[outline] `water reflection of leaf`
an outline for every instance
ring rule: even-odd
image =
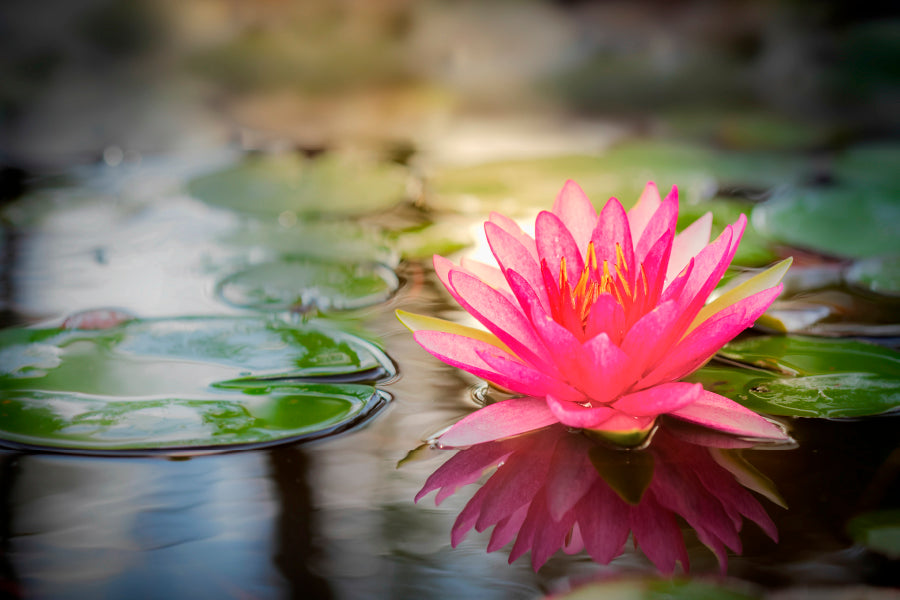
[[[688,442],[669,430],[658,430],[650,445],[640,450],[614,450],[564,426],[554,425],[529,434],[476,445],[459,451],[429,477],[416,500],[437,489],[438,504],[463,486],[478,481],[486,471],[494,470],[459,515],[452,529],[451,544],[456,547],[473,527],[478,532],[494,527],[486,550],[494,552],[514,540],[509,557],[510,563],[530,550],[532,566],[538,570],[558,549],[570,554],[585,550],[596,562],[607,564],[622,553],[629,535],[662,573],[673,573],[678,562],[686,572],[690,564],[678,518],[694,529],[700,541],[715,553],[724,572],[728,550],[741,553],[740,532],[744,518],[754,522],[771,538],[777,541],[776,527],[757,499],[744,486],[748,482],[769,498],[778,498],[770,482],[739,459],[727,460],[731,450]]]

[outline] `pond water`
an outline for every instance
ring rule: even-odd
[[[291,168],[276,166],[264,178],[286,185],[300,203],[282,207],[285,190],[259,190],[236,207],[228,196],[257,175],[231,172],[212,193],[200,185],[211,172],[232,169],[240,157],[227,152],[197,166],[164,159],[132,167],[99,167],[41,183],[25,199],[6,207],[4,290],[7,325],[59,326],[65,314],[113,306],[145,319],[272,314],[301,329],[321,308],[339,329],[379,345],[392,362],[375,376],[349,377],[379,390],[391,401],[346,431],[315,441],[204,455],[145,452],[145,456],[103,456],[43,451],[0,449],[0,596],[33,598],[180,597],[203,598],[534,598],[601,577],[657,578],[655,565],[629,543],[609,565],[597,564],[584,553],[554,555],[535,573],[527,557],[507,565],[510,547],[486,554],[491,532],[472,532],[454,549],[449,543],[454,520],[478,487],[464,487],[436,508],[431,494],[416,504],[412,500],[443,459],[439,450],[397,465],[426,439],[473,410],[482,391],[478,380],[428,356],[394,316],[395,309],[462,320],[465,316],[438,284],[426,256],[457,250],[494,205],[504,205],[504,193],[459,199],[452,190],[476,188],[485,175],[469,169],[434,183],[435,196],[416,194],[405,178],[394,180],[393,166],[317,173],[308,193],[290,187]],[[896,562],[887,553],[859,544],[847,527],[856,515],[900,508],[900,454],[896,415],[849,420],[782,418],[797,444],[787,448],[743,450],[743,457],[772,482],[786,509],[759,495],[755,496],[777,528],[777,543],[748,519],[740,533],[742,553],[728,552],[726,585],[750,596],[819,598],[896,597],[890,589],[900,584]],[[141,380],[141,368],[88,376],[92,363],[60,385],[96,385],[95,393],[154,399],[195,393],[220,380],[284,374],[282,364],[257,365],[254,357],[274,351],[253,339],[239,349],[226,348],[224,358],[244,357],[248,367],[206,364],[209,357],[141,347],[142,359],[159,367]],[[830,318],[811,318],[808,304],[782,306],[782,314],[801,314],[800,325],[784,320],[792,331],[843,322],[890,348],[896,300],[866,297],[831,284],[844,303],[822,304]],[[693,578],[720,582],[716,557],[681,520]],[[688,213],[712,204],[695,167],[675,164],[663,176],[685,175]],[[750,236],[745,264],[757,266],[791,251]],[[371,181],[374,208],[330,204],[321,198],[345,198],[366,186]],[[222,287],[246,273],[239,303]],[[846,298],[874,302],[881,312],[847,308]],[[343,381],[330,367],[304,381]],[[885,394],[896,394],[896,372],[886,372]],[[814,275],[836,263],[808,258]],[[493,171],[499,179],[514,177],[508,165]],[[513,205],[523,218],[531,209],[527,201]],[[727,214],[735,196],[716,200]],[[346,176],[365,180],[343,188]],[[300,257],[316,268],[295,268]],[[731,168],[719,162],[714,174]],[[542,163],[549,173],[562,168]]]

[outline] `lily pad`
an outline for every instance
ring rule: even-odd
[[[323,311],[357,309],[386,301],[399,288],[399,280],[394,272],[385,266],[376,263],[354,264],[299,259],[278,261],[259,264],[233,274],[220,281],[217,286],[217,294],[226,302],[237,307],[271,311],[292,310],[306,311],[316,309]]]
[[[885,555],[893,559],[900,558],[900,510],[880,510],[861,514],[853,518],[847,525],[847,529],[854,541],[874,551]]]
[[[77,451],[133,452],[155,450],[195,452],[223,448],[234,449],[321,438],[344,430],[364,420],[386,402],[386,395],[370,385],[313,383],[288,385],[280,383],[264,395],[237,392],[219,392],[216,397],[148,398],[111,398],[71,392],[20,391],[6,396],[0,403],[0,443],[33,448],[47,448]]]
[[[646,579],[626,578],[590,583],[579,587],[555,598],[559,600],[596,600],[600,599],[621,600],[750,600],[762,598],[762,593],[746,584],[707,581],[698,578],[665,580],[648,578]]]
[[[705,388],[730,398],[753,410],[774,415],[839,418],[872,415],[894,410],[900,405],[900,353],[882,347],[855,341],[773,336],[751,338],[727,345],[719,354],[725,358],[748,366],[728,366],[712,363],[689,376],[687,380],[703,383]]]
[[[0,331],[0,390],[63,390],[107,396],[146,396],[201,392],[214,382],[239,378],[297,378],[340,377],[356,380],[363,376],[372,381],[390,376],[394,370],[389,358],[373,344],[316,320],[298,327],[279,320],[231,317],[200,317],[192,318],[134,320],[108,330],[9,329]]]
[[[405,197],[408,174],[404,168],[396,164],[367,162],[329,154],[312,159],[296,154],[250,156],[238,165],[194,179],[188,183],[189,193],[205,202],[240,212],[269,216],[292,215],[350,215],[365,214],[392,206]]]
[[[268,443],[321,437],[357,424],[386,402],[387,396],[369,384],[393,375],[391,360],[373,344],[318,321],[297,326],[282,321],[244,318],[184,318],[163,320],[133,320],[105,330],[9,329],[0,333],[0,443],[90,451],[198,448]]]
[[[855,287],[877,294],[896,298],[900,296],[900,255],[890,256],[874,257],[858,261],[849,267],[845,275],[846,282]]]
[[[869,257],[900,251],[896,225],[900,220],[900,203],[895,192],[875,187],[864,187],[860,185],[786,190],[768,201],[755,207],[750,221],[762,234],[787,244],[831,255],[855,258]]]

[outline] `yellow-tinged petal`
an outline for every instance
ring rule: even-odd
[[[780,281],[792,263],[792,258],[789,257],[763,272],[756,275],[732,289],[724,293],[701,309],[693,322],[685,333],[685,336],[706,320],[725,308],[757,293],[776,286]]]
[[[409,329],[414,333],[421,330],[442,332],[455,334],[485,342],[501,349],[510,354],[516,355],[509,348],[492,333],[446,320],[396,309],[395,313],[398,319]]]

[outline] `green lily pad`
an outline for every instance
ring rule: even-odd
[[[260,252],[268,259],[290,258],[319,260],[329,262],[346,262],[365,263],[376,261],[393,267],[398,262],[385,237],[372,228],[364,228],[353,221],[298,221],[289,217],[285,223],[244,219],[239,228],[219,238],[224,244],[237,250],[243,259],[251,252]]]
[[[774,415],[836,418],[872,415],[894,410],[900,405],[900,354],[887,348],[850,340],[790,337],[756,337],[729,344],[720,352],[720,356],[748,366],[728,366],[712,363],[692,374],[686,380],[702,383],[706,389],[726,396],[753,410]]]
[[[900,255],[890,256],[874,257],[857,261],[849,267],[845,274],[845,279],[850,285],[876,294],[893,297],[900,297]]]
[[[322,311],[358,309],[385,301],[399,288],[399,279],[391,269],[376,263],[354,264],[308,260],[284,260],[255,265],[224,278],[217,284],[217,294],[226,302],[237,307],[272,311],[317,309]]]
[[[313,159],[304,158],[298,154],[251,156],[238,165],[193,179],[187,186],[191,194],[207,203],[241,212],[266,216],[353,215],[369,213],[391,206],[405,197],[408,174],[403,167],[390,163],[370,163],[329,154]]]
[[[881,510],[861,514],[851,519],[847,525],[847,529],[854,541],[874,551],[895,559],[900,558],[900,510]]]
[[[200,450],[233,449],[321,438],[344,430],[362,421],[386,401],[386,396],[372,386],[359,384],[280,384],[264,395],[237,392],[218,392],[215,397],[148,398],[114,398],[71,392],[20,391],[7,395],[0,402],[0,444],[38,448],[79,451],[133,452],[155,450],[196,452]]]
[[[77,450],[137,450],[253,444],[320,437],[354,425],[385,403],[386,396],[367,383],[390,377],[394,371],[390,359],[373,344],[318,321],[296,326],[281,321],[245,318],[202,318],[135,320],[104,330],[10,329],[0,332],[0,442]]]
[[[787,244],[831,255],[858,258],[875,256],[900,251],[896,233],[900,215],[900,202],[896,193],[876,187],[850,186],[834,186],[825,188],[794,189],[787,191],[754,208],[751,220],[756,229],[764,235]]]

